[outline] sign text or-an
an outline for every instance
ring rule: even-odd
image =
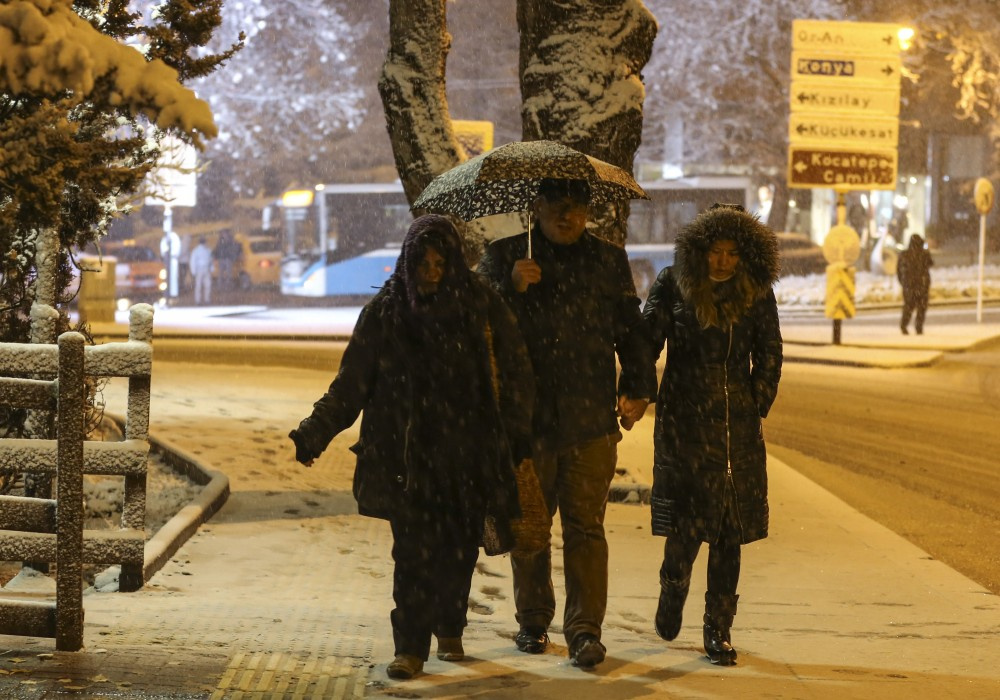
[[[902,48],[899,36],[899,27],[891,24],[880,23],[846,22],[823,20],[793,20],[793,50],[819,50],[834,53],[854,53],[898,55]]]

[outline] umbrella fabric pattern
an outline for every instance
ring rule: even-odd
[[[553,141],[510,142],[473,158],[437,176],[425,189],[414,203],[413,208],[457,216],[466,221],[492,215],[529,210],[543,178],[550,178],[586,180],[590,184],[592,204],[648,197],[631,175],[623,169]]]

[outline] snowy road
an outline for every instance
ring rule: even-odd
[[[996,429],[1000,415],[1000,348],[950,354],[933,368],[888,370],[786,365],[778,398],[764,428],[771,452],[842,499],[993,592],[1000,593],[1000,543],[995,536],[1000,529],[1000,466],[995,455],[1000,454],[1000,434]]]

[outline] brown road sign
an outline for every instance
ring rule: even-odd
[[[788,177],[789,186],[795,188],[821,187],[849,190],[895,189],[897,173],[897,153],[895,149],[842,149],[795,145],[789,146]]]

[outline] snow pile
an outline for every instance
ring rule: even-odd
[[[931,302],[953,300],[976,300],[978,292],[978,265],[931,268]],[[811,308],[824,306],[827,282],[825,275],[815,274],[802,276],[782,277],[774,287],[779,306],[786,308]],[[894,276],[858,271],[855,278],[855,301],[857,305],[901,304],[901,286]],[[985,265],[983,279],[983,299],[1000,298],[1000,265]]]
[[[147,541],[172,517],[195,498],[200,491],[201,487],[168,467],[159,457],[151,455],[148,466],[145,529]],[[84,483],[86,529],[111,529],[119,527],[124,497],[124,477],[108,477],[86,476]]]

